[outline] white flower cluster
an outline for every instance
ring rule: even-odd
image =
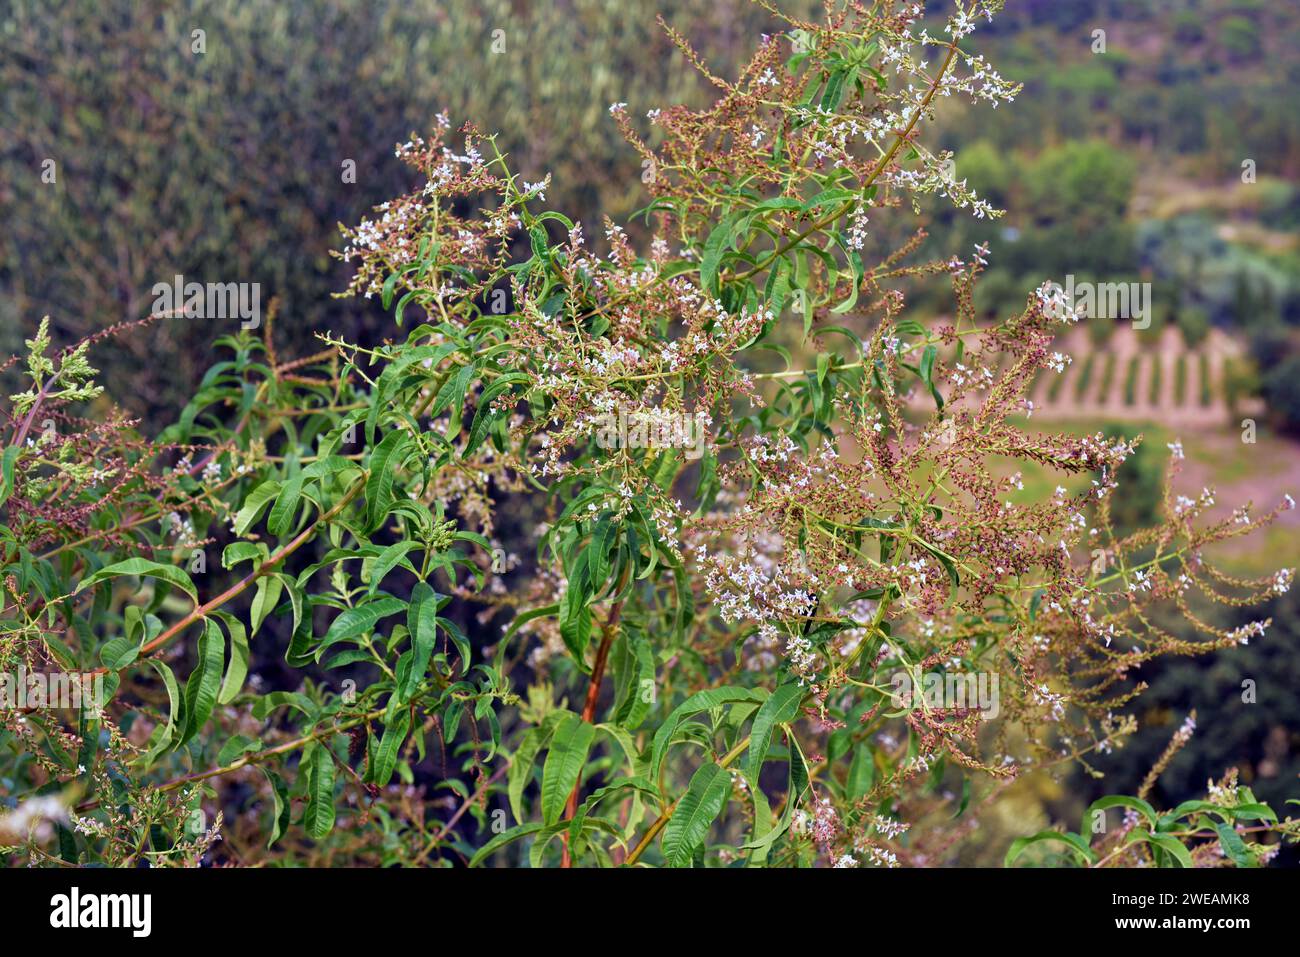
[[[1041,684],[1036,686],[1031,686],[1033,700],[1037,704],[1050,706],[1052,720],[1059,721],[1064,715],[1064,695],[1053,693],[1047,685]]]
[[[1035,296],[1044,314],[1048,316],[1070,324],[1077,323],[1080,319],[1071,298],[1065,295],[1064,289],[1058,284],[1049,280],[1040,285],[1035,291]]]
[[[864,209],[860,209],[853,214],[850,223],[850,228],[848,240],[849,247],[856,250],[861,250],[864,246],[868,232],[867,228],[868,218]]]
[[[800,618],[808,614],[815,605],[817,598],[812,592],[796,588],[782,588],[788,577],[783,568],[778,568],[774,574],[765,572],[751,557],[745,560],[728,554],[716,557],[718,566],[706,576],[706,586],[719,602],[719,613],[725,621],[734,622],[745,620],[764,623],[775,617]]]
[[[891,868],[895,868],[899,866],[897,858],[893,852],[877,847],[873,845],[868,848],[868,852],[871,862],[878,867]]]
[[[893,820],[878,814],[873,818],[873,824],[877,833],[891,839],[898,837],[910,829],[910,824],[903,822]]]
[[[390,203],[386,202],[377,207],[383,213],[378,221],[363,218],[353,232],[352,243],[345,248],[342,254],[344,262],[361,255],[363,251],[378,252],[391,237],[397,236],[394,244],[399,251],[409,253],[410,258],[414,258],[414,250],[409,248],[407,237],[401,235],[413,225],[418,207],[411,205],[403,205],[393,209]],[[372,294],[368,290],[367,297]]]
[[[1213,506],[1215,502],[1213,490],[1204,487],[1198,499],[1192,499],[1184,495],[1178,495],[1175,501],[1174,514],[1181,517],[1190,514],[1195,514],[1204,509]]]
[[[531,183],[527,181],[524,182],[524,196],[535,194],[539,200],[544,202],[546,199],[545,191],[549,187],[551,180],[551,174],[547,173],[543,179],[539,182]]]
[[[1270,619],[1250,622],[1227,633],[1227,637],[1240,645],[1248,645],[1250,637],[1262,637],[1271,623]]]
[[[1282,595],[1289,591],[1293,581],[1294,575],[1294,569],[1288,568],[1283,568],[1276,573],[1272,581],[1271,589],[1275,594]]]

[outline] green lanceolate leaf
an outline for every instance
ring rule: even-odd
[[[304,481],[304,476],[300,473],[284,484],[268,516],[267,528],[273,535],[282,536],[290,531],[301,500]]]
[[[255,636],[268,615],[278,605],[283,588],[283,580],[275,574],[267,574],[258,578],[250,612],[251,633]]]
[[[184,694],[185,727],[177,746],[183,745],[193,738],[209,719],[216,705],[222,678],[224,659],[224,636],[215,619],[204,619],[204,629],[198,641],[195,666],[186,682]]]
[[[522,838],[541,831],[547,826],[539,822],[532,822],[508,830],[494,837],[480,848],[469,861],[469,867],[477,867],[484,860],[503,847]]]
[[[412,664],[401,692],[401,700],[406,701],[412,698],[425,676],[430,658],[436,643],[438,606],[441,598],[426,582],[419,582],[413,590],[407,616],[407,625],[412,641]]]
[[[370,474],[365,487],[366,509],[366,527],[370,529],[378,528],[395,503],[394,487],[397,473],[410,449],[411,439],[409,433],[402,430],[395,430],[387,434],[372,454],[369,465]]]
[[[1188,850],[1176,837],[1168,834],[1154,834],[1144,829],[1140,828],[1131,832],[1125,840],[1125,844],[1142,843],[1149,843],[1163,853],[1157,855],[1157,859],[1161,866],[1172,866],[1171,861],[1181,867],[1188,868],[1194,867],[1194,863]]]
[[[807,761],[795,738],[791,738],[790,759],[788,769],[787,795],[781,817],[775,826],[768,828],[765,822],[756,822],[751,840],[741,847],[752,851],[751,860],[763,860],[771,847],[791,826],[795,813],[809,791],[810,777]],[[751,788],[751,793],[758,792],[758,788]]]
[[[182,569],[143,558],[131,558],[114,564],[101,569],[82,581],[75,590],[74,595],[108,578],[123,576],[151,577],[159,579],[182,590],[198,603],[197,590],[188,575]]]
[[[282,778],[273,771],[262,765],[262,769],[270,784],[273,802],[272,807],[272,825],[270,829],[270,834],[266,847],[271,848],[283,835],[289,826],[291,818],[291,806],[287,788]]]
[[[495,400],[516,386],[530,381],[530,377],[523,373],[510,373],[495,380],[480,396],[463,455],[468,457],[482,444],[495,417],[501,415],[490,408]]]
[[[397,713],[391,723],[387,725],[375,753],[372,774],[372,782],[379,787],[386,786],[390,779],[396,766],[400,748],[405,741],[410,728],[411,718],[410,709],[403,707]]]
[[[15,464],[21,452],[21,446],[8,446],[0,457],[0,506],[8,499],[14,488],[15,470]]]
[[[170,667],[158,658],[148,658],[148,663],[162,678],[168,697],[168,710],[166,723],[156,730],[149,750],[141,760],[143,767],[148,768],[172,745],[176,737],[176,723],[181,714],[182,699],[178,683]]]
[[[730,773],[718,764],[711,762],[700,767],[693,775],[686,793],[680,799],[664,831],[663,848],[665,863],[673,867],[689,866],[697,849],[703,845],[709,828],[721,812],[730,795],[732,786]]]
[[[575,714],[567,713],[557,726],[552,737],[543,770],[542,795],[541,799],[544,822],[549,825],[559,822],[568,799],[586,763],[589,751],[596,734],[596,728]]]
[[[437,624],[442,633],[449,637],[456,648],[461,659],[462,673],[467,673],[470,667],[471,655],[470,641],[461,629],[459,625],[450,619],[438,617]]]
[[[586,670],[585,655],[591,634],[592,618],[589,603],[592,597],[588,569],[589,551],[583,551],[576,561],[559,605],[559,622],[562,639],[579,666]]]
[[[418,574],[406,556],[411,551],[422,547],[420,542],[403,540],[394,543],[386,548],[374,561],[369,570],[369,594],[373,596],[386,575],[395,568],[400,566],[414,574]]]
[[[656,732],[653,741],[650,772],[648,776],[651,780],[658,780],[663,761],[672,738],[682,723],[688,718],[696,714],[736,702],[749,702],[760,703],[766,698],[762,692],[736,687],[725,687],[698,692],[691,696],[674,710]]]
[[[407,604],[398,599],[388,595],[378,599],[345,611],[335,619],[315,653],[318,662],[322,659],[325,651],[336,643],[358,637],[373,630],[378,621],[406,610]]]
[[[303,824],[310,836],[318,840],[326,837],[333,829],[336,814],[334,800],[335,765],[333,755],[324,744],[319,744],[312,749],[308,762],[307,796],[308,802],[304,812]]]
[[[1157,812],[1149,803],[1139,798],[1122,795],[1111,795],[1102,798],[1092,803],[1084,814],[1083,823],[1080,833],[1086,835],[1093,830],[1097,814],[1115,807],[1122,807],[1138,811],[1146,820],[1149,826],[1154,830],[1157,826]]]
[[[143,612],[139,606],[129,605],[124,612],[126,634],[111,640],[102,647],[99,654],[101,665],[112,671],[119,671],[131,664],[136,658],[142,645],[146,639],[146,630],[143,620]]]
[[[805,692],[799,684],[791,683],[779,687],[760,707],[753,721],[747,759],[746,773],[751,782],[756,784],[759,772],[770,748],[773,732],[776,726],[789,723],[797,714]]]
[[[549,739],[551,729],[544,727],[533,727],[526,732],[514,754],[507,775],[507,793],[512,812],[519,823],[524,823],[525,817],[522,806],[523,793],[533,776],[535,758]]]
[[[653,649],[644,637],[638,636],[629,642],[625,663],[630,672],[624,698],[614,718],[623,727],[632,731],[640,726],[653,706],[655,690],[655,662]]]
[[[919,368],[921,379],[931,393],[936,403],[937,408],[941,410],[944,404],[943,399],[933,379],[934,368],[937,357],[937,348],[933,345],[927,345],[924,350]]]
[[[1254,868],[1257,863],[1255,856],[1250,852],[1245,843],[1232,826],[1224,823],[1216,823],[1214,827],[1219,839],[1220,845],[1225,854],[1236,866],[1244,868]],[[1191,866],[1190,863],[1183,866]]]
[[[230,639],[231,654],[217,699],[218,704],[229,704],[239,693],[247,676],[250,655],[247,632],[238,618],[224,612],[215,613],[226,626]]]
[[[1010,867],[1026,848],[1032,845],[1044,842],[1064,843],[1085,865],[1095,863],[1096,855],[1080,835],[1067,832],[1043,831],[1031,836],[1018,838],[1012,842],[1004,859],[1004,866]]]
[[[705,241],[701,257],[700,269],[701,283],[710,296],[717,297],[719,290],[719,272],[723,257],[733,237],[737,225],[744,216],[744,212],[731,214],[713,230]]]
[[[262,513],[274,498],[279,494],[281,483],[277,481],[271,480],[260,485],[249,494],[235,517],[234,528],[235,534],[243,536],[255,524]]]

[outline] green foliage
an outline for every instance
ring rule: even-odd
[[[1148,382],[1148,403],[1153,406],[1159,406],[1163,391],[1163,364],[1162,357],[1157,354],[1151,356],[1150,365],[1150,376]]]
[[[4,774],[24,809],[0,819],[0,854],[7,863],[51,863],[41,823],[62,827],[62,863],[192,865],[221,854],[234,863],[649,866],[889,866],[951,854],[953,819],[977,814],[1012,776],[1124,744],[1136,722],[1122,711],[1142,688],[1129,679],[1097,685],[1121,646],[1138,661],[1184,649],[1143,623],[1184,579],[1214,594],[1200,550],[1237,532],[1180,510],[1131,539],[1108,518],[1112,492],[1132,481],[1133,439],[1020,432],[1026,394],[1061,323],[1028,288],[1022,308],[987,327],[970,306],[984,263],[943,257],[902,271],[951,279],[952,320],[933,329],[904,314],[895,252],[870,249],[868,222],[894,215],[899,193],[945,198],[984,219],[1000,215],[926,147],[930,103],[975,83],[997,103],[1020,89],[960,54],[966,31],[955,18],[932,63],[887,68],[903,20],[853,6],[821,23],[790,22],[752,55],[711,108],[663,110],[648,143],[621,102],[609,111],[648,169],[647,253],[612,224],[597,254],[575,221],[548,206],[496,139],[437,120],[397,149],[419,182],[343,235],[353,294],[376,297],[393,319],[375,346],[341,333],[321,334],[326,350],[282,362],[272,327],[229,334],[176,421],[148,443],[115,414],[98,423],[73,414],[94,388],[80,357],[59,392],[39,334],[3,456],[1,665],[102,677],[103,700],[0,710]],[[1006,860],[1050,839],[1090,862],[1193,863],[1211,840],[1243,866],[1270,852],[1221,826],[1253,814],[1275,842],[1297,831],[1239,789],[1156,817],[1141,794],[1118,803],[1145,817],[1105,859],[1078,835],[1040,834],[1012,844]],[[1114,213],[1128,199],[1127,166],[1095,148],[1048,156],[1059,217],[1101,200]],[[1009,459],[1092,480],[1082,494],[1017,507],[1001,469]],[[933,700],[932,676],[994,679],[995,700]],[[523,560],[498,544],[509,521],[531,548]],[[1218,629],[1194,650],[1235,646],[1235,633]],[[48,439],[26,441],[32,421],[56,414]],[[1245,605],[1277,589],[1273,578],[1250,585]],[[669,42],[703,70],[694,48],[669,30]],[[310,11],[275,9],[287,30]],[[568,63],[556,82],[591,83]],[[229,816],[240,839],[215,844]],[[1113,568],[1090,560],[1101,544]]]
[[[1118,535],[1127,535],[1152,526],[1157,522],[1161,505],[1164,473],[1163,456],[1150,446],[1140,443],[1132,456],[1124,463],[1117,476],[1125,492],[1109,504],[1109,516]],[[1108,438],[1132,441],[1140,437],[1139,430],[1123,425],[1108,425],[1104,432]]]
[[[1270,406],[1280,418],[1283,426],[1293,432],[1300,419],[1300,356],[1290,356],[1279,363],[1265,374],[1262,385]],[[1248,387],[1240,391],[1247,391]]]
[[[1132,191],[1136,168],[1132,158],[1100,140],[1081,143],[1073,143],[1044,151],[1026,171],[1025,187],[1031,210],[1039,220],[1054,222],[1071,222],[1077,229],[1102,224],[1123,215]]]
[[[1141,367],[1141,356],[1133,356],[1128,360],[1123,389],[1123,400],[1125,405],[1132,406],[1136,403],[1138,379]]]
[[[1189,349],[1195,350],[1207,338],[1210,328],[1210,324],[1207,312],[1203,309],[1195,307],[1189,307],[1178,310],[1177,323],[1185,343]]]
[[[1252,20],[1241,16],[1232,16],[1221,19],[1217,25],[1218,33],[1218,41],[1231,58],[1238,60],[1244,60],[1259,54],[1262,45],[1257,26]]]

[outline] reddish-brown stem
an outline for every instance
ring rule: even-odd
[[[597,650],[581,718],[588,723],[595,724],[594,720],[609,651],[616,633],[624,599],[619,599],[612,607],[603,629],[602,638]],[[566,805],[563,819],[567,821],[572,819],[576,812],[578,804],[580,781],[580,776],[570,794]],[[562,847],[561,868],[568,868],[572,866],[567,832],[561,835]],[[619,591],[625,586],[628,575],[626,570],[619,585]]]
[[[185,630],[188,626],[205,617],[211,611],[222,606],[243,592],[268,570],[281,562],[313,537],[318,527],[340,513],[364,488],[366,475],[362,475],[338,503],[321,515],[289,543],[273,554],[256,569],[216,597],[197,607],[182,619],[149,642],[142,646],[136,660],[141,660],[167,643]],[[109,669],[102,667],[89,672],[90,676],[107,673]]]
[[[31,408],[20,424],[10,444],[18,446],[22,445],[28,433],[38,411],[52,386],[56,383],[62,374],[62,370],[60,370],[41,386],[34,400]]]

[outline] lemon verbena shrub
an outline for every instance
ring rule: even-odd
[[[1033,377],[1067,361],[1050,346],[1063,312],[1045,284],[1020,314],[991,329],[975,326],[970,295],[988,253],[904,266],[920,237],[889,251],[871,242],[870,218],[936,192],[979,218],[999,214],[951,174],[950,154],[930,152],[918,136],[937,98],[960,97],[997,106],[1019,91],[960,42],[996,4],[960,5],[937,38],[918,26],[919,4],[828,7],[825,23],[790,20],[788,34],[766,37],[734,83],[712,75],[684,38],[667,28],[682,51],[723,94],[711,110],[650,109],[651,147],[623,102],[610,111],[642,158],[655,236],[641,255],[617,225],[605,225],[606,255],[592,253],[581,226],[544,207],[545,184],[521,181],[488,139],[467,126],[464,149],[452,146],[449,124],[398,149],[428,180],[353,232],[345,257],[360,262],[352,290],[422,306],[434,322],[405,346],[446,351],[448,339],[490,328],[499,370],[485,386],[468,444],[485,485],[504,467],[543,499],[535,576],[467,599],[517,611],[501,643],[535,643],[522,658],[536,691],[509,774],[508,796],[517,826],[493,837],[478,859],[525,838],[537,863],[559,842],[562,862],[581,850],[601,861],[700,860],[708,834],[726,834],[714,860],[874,862],[919,861],[954,842],[953,828],[898,840],[951,768],[985,782],[986,798],[1018,773],[1118,746],[1134,726],[1121,709],[1141,687],[1133,675],[1152,656],[1227,648],[1246,636],[1213,631],[1191,643],[1151,627],[1143,608],[1173,602],[1195,623],[1186,593],[1215,583],[1254,593],[1224,599],[1244,603],[1287,585],[1288,573],[1261,583],[1226,581],[1201,561],[1204,545],[1250,531],[1273,515],[1195,526],[1207,503],[1171,499],[1176,457],[1166,487],[1167,524],[1120,541],[1108,533],[1107,505],[1132,444],[1099,436],[1031,435],[1017,425]],[[982,735],[979,709],[894,703],[888,676],[902,670],[919,684],[930,671],[989,674],[1001,690],[1002,720]],[[947,274],[954,285],[955,320],[928,329],[909,317],[893,280]],[[1014,459],[1090,481],[1041,503],[1013,504],[1020,476],[992,463]],[[416,405],[435,414],[465,366],[435,374]],[[774,812],[761,774],[770,753],[785,761],[788,777]],[[548,680],[577,673],[582,710],[557,706]],[[526,812],[542,750],[540,808]],[[529,257],[514,257],[514,234],[527,235]],[[461,430],[453,400],[448,441]],[[701,451],[685,422],[709,437]],[[600,440],[617,425],[620,443]]]
[[[1211,493],[1189,500],[1174,492],[1180,454],[1171,455],[1161,524],[1122,538],[1112,532],[1107,510],[1132,441],[1032,431],[1028,386],[1065,365],[1052,336],[1069,321],[1047,285],[1029,294],[1023,311],[994,325],[976,324],[971,297],[990,250],[918,262],[923,231],[894,243],[898,222],[931,194],[981,217],[997,216],[923,140],[941,99],[1004,105],[1019,91],[962,42],[1002,4],[972,0],[927,30],[922,3],[828,4],[820,22],[785,19],[733,81],[711,74],[683,36],[669,34],[720,95],[711,109],[610,110],[643,162],[645,244],[608,222],[599,241],[544,201],[549,180],[526,181],[487,135],[445,119],[396,148],[421,183],[345,233],[353,292],[393,309],[394,337],[370,346],[324,334],[326,352],[284,363],[271,336],[238,336],[154,453],[179,479],[139,491],[139,505],[101,502],[80,478],[98,534],[63,533],[60,555],[39,552],[27,525],[10,523],[6,541],[6,656],[63,650],[68,664],[113,678],[103,709],[43,716],[39,732],[4,718],[29,803],[10,853],[26,859],[186,862],[214,853],[241,864],[280,854],[315,863],[923,866],[953,860],[983,810],[1024,772],[1057,773],[1130,737],[1142,664],[1162,654],[1205,654],[1265,633],[1267,622],[1229,633],[1202,621],[1205,600],[1247,605],[1289,585],[1289,572],[1251,583],[1215,571],[1204,548],[1254,531],[1277,513],[1210,518]],[[1203,799],[1161,812],[1146,801],[1156,776],[1193,732],[1190,718],[1148,779],[1091,806],[1090,815],[1125,809],[1115,827],[1042,832],[1007,847],[1007,859],[1048,841],[1084,864],[1257,863],[1296,831],[1227,774]],[[5,454],[5,489],[23,503],[65,492],[40,476],[60,466],[17,442]],[[923,322],[907,313],[903,289],[928,280],[952,284],[952,317]],[[1050,498],[1026,501],[1020,468],[1060,476]],[[256,664],[278,658],[307,674],[271,691]],[[220,545],[225,579],[194,572],[195,543]],[[1153,624],[1153,609],[1175,607],[1200,636],[1184,639]],[[181,512],[186,548],[165,549],[163,520]]]

